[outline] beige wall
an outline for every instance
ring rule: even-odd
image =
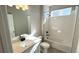
[[[33,5],[31,6],[30,7],[30,11],[29,9],[30,13],[31,25],[31,35],[34,31],[34,33],[33,35],[37,36],[41,35],[41,25],[40,12],[40,5]]]

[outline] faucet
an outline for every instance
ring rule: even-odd
[[[25,37],[24,37],[20,35],[19,37],[21,38],[18,40],[22,41],[25,41]]]

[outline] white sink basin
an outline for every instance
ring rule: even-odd
[[[37,43],[41,41],[42,40],[38,38],[30,35],[24,34],[20,36],[24,36],[26,40],[29,40],[35,42],[33,43]]]
[[[41,39],[38,38],[30,35],[24,34],[20,36],[26,37],[25,38],[25,41],[21,42],[21,45],[20,46],[24,48],[25,47],[27,47],[31,45],[32,46],[42,41],[41,40]]]

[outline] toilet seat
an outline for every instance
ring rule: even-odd
[[[50,44],[46,42],[42,42],[40,45],[43,49],[43,53],[47,53],[48,49],[50,46]]]
[[[49,43],[45,42],[43,42],[39,45],[44,48],[49,48],[50,44],[49,46]]]

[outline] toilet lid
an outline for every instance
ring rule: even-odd
[[[49,43],[45,42],[43,42],[39,45],[44,48],[49,48],[50,44],[49,46]]]

